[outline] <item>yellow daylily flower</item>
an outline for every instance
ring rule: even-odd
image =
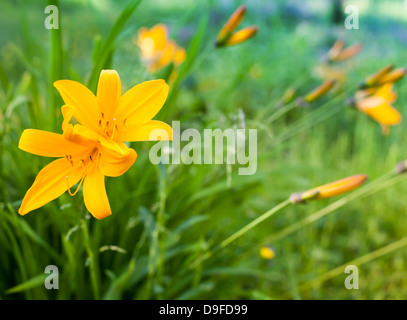
[[[366,181],[368,177],[362,173],[357,175],[351,176],[334,182],[311,189],[303,192],[293,193],[290,197],[290,201],[294,204],[298,203],[302,203],[309,200],[330,198],[353,190],[358,187]]]
[[[69,80],[58,80],[54,84],[66,104],[61,108],[64,119],[62,126],[63,134],[59,134],[40,130],[26,129],[20,137],[19,148],[27,152],[41,156],[59,158],[46,166],[40,171],[31,187],[27,192],[19,209],[19,214],[24,215],[40,207],[57,198],[68,190],[71,195],[75,194],[83,183],[83,193],[85,205],[89,212],[97,219],[101,219],[112,214],[105,188],[105,176],[114,177],[120,176],[130,168],[137,158],[136,151],[128,147],[123,141],[172,140],[172,128],[166,123],[152,119],[162,107],[168,95],[168,85],[162,80],[147,81],[135,86],[122,95],[120,78],[116,70],[103,70],[100,75],[96,96],[85,86],[77,82]],[[74,125],[70,123],[72,118],[76,119],[78,123]],[[79,183],[74,193],[69,189]]]
[[[154,73],[167,66],[172,62],[177,66],[183,63],[186,57],[185,50],[177,45],[176,42],[168,38],[168,29],[166,25],[162,24],[158,24],[150,29],[143,27],[138,31],[138,37],[134,40],[140,49],[142,58],[146,64],[149,72]]]
[[[358,110],[364,113],[369,116],[380,124],[382,128],[384,134],[389,134],[389,126],[396,125],[400,123],[402,118],[400,113],[393,107],[392,108],[392,103],[396,100],[397,96],[396,92],[393,91],[393,86],[390,82],[376,89],[372,89],[360,92],[356,96],[355,105]]]
[[[242,5],[238,7],[225,24],[220,31],[215,42],[215,46],[218,47],[230,46],[238,44],[243,42],[253,37],[257,33],[258,29],[256,26],[251,26],[241,29],[240,31],[234,32],[239,25],[243,19],[246,13],[246,6]]]

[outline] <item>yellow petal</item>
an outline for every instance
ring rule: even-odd
[[[365,110],[365,113],[378,122],[383,125],[395,125],[400,123],[401,121],[401,116],[399,112],[394,108],[388,104],[385,103],[373,108],[368,108],[370,109]]]
[[[27,192],[23,200],[18,214],[24,215],[31,211],[36,209],[59,197],[70,187],[74,186],[82,177],[82,166],[73,167],[65,158],[61,158],[50,163],[40,171],[31,187]]]
[[[88,149],[95,146],[98,140],[99,136],[95,132],[84,126],[77,124],[74,126],[70,123],[67,127],[66,125],[63,135],[66,140],[70,141],[79,145],[86,146]]]
[[[125,129],[120,136],[120,140],[125,141],[152,141],[165,140],[172,141],[173,132],[171,126],[163,122],[155,120],[152,120],[140,126],[131,127],[130,125],[125,127]]]
[[[101,117],[108,121],[113,118],[113,116],[115,113],[119,99],[121,95],[121,85],[120,78],[118,74],[115,70],[102,70],[99,79],[97,91],[97,100],[101,113],[104,115]]]
[[[383,85],[376,91],[375,96],[380,97],[382,97],[385,101],[389,103],[393,103],[397,98],[397,94],[394,90],[393,92],[393,85],[392,83],[388,83],[384,85]]]
[[[164,104],[167,97],[169,88],[164,80],[150,80],[152,81],[147,81],[135,86],[124,94],[120,99],[118,109],[116,115],[118,130],[120,131],[127,126],[131,127],[136,124],[143,124],[149,121],[157,114]]]
[[[164,24],[158,24],[151,28],[149,35],[154,41],[156,51],[157,50],[163,50],[167,47],[168,30],[167,26]]]
[[[60,80],[53,83],[59,92],[66,105],[69,105],[75,107],[75,111],[74,116],[78,122],[85,126],[90,128],[95,131],[98,131],[98,127],[99,111],[97,101],[95,96],[88,88],[81,84],[75,81],[67,80]]]
[[[100,149],[101,155],[100,164],[102,172],[107,176],[114,177],[119,176],[123,174],[132,166],[135,161],[137,157],[137,153],[133,149],[129,148],[123,143],[117,143],[111,140],[101,139],[102,148]]]
[[[62,107],[61,108],[61,112],[63,116],[62,130],[64,131],[69,125],[71,120],[74,115],[75,111],[75,108],[71,106],[65,105]]]
[[[66,140],[63,135],[45,131],[33,129],[25,129],[20,138],[19,144],[19,148],[22,150],[36,155],[48,157],[63,157],[67,155],[80,154],[85,152],[89,149],[87,147],[79,145],[70,141]]]
[[[186,54],[185,49],[181,47],[177,47],[174,56],[173,61],[174,59],[174,64],[177,66],[181,65],[184,62],[186,58]]]
[[[173,60],[175,53],[176,48],[176,44],[173,40],[169,40],[167,47],[163,49],[162,54],[158,62],[158,67],[161,68],[165,67],[166,66],[173,61]]]
[[[103,219],[111,214],[111,210],[105,187],[105,177],[100,169],[99,165],[99,161],[95,161],[93,165],[90,168],[85,178],[83,185],[83,193],[85,205],[87,209],[95,218],[99,219]]]

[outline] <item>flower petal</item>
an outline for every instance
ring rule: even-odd
[[[48,157],[63,157],[67,155],[78,154],[85,153],[89,148],[72,142],[65,139],[63,135],[45,131],[33,129],[25,129],[20,138],[19,144],[19,148],[22,150],[36,155]]]
[[[132,166],[135,161],[137,157],[137,153],[133,149],[129,148],[123,143],[116,143],[116,142],[104,139],[100,139],[101,143],[103,147],[100,151],[101,153],[100,165],[102,171],[106,176],[115,177],[119,176],[123,174]]]
[[[379,106],[365,110],[365,113],[378,122],[383,125],[395,125],[400,123],[401,121],[401,114],[394,108],[388,104],[387,105],[386,103]]]
[[[81,84],[75,81],[69,80],[60,80],[53,83],[59,92],[66,105],[69,105],[75,107],[75,111],[74,116],[81,124],[88,127],[97,132],[98,130],[98,125],[99,113],[97,101],[95,96],[88,88]]]
[[[36,209],[59,197],[70,187],[74,186],[82,177],[82,166],[73,167],[65,158],[61,158],[52,162],[46,166],[40,171],[31,187],[26,194],[19,209],[19,214],[24,215],[31,211]]]
[[[157,141],[159,140],[172,141],[173,136],[173,132],[171,126],[161,121],[154,120],[150,120],[150,121],[141,126],[136,127],[126,126],[124,131],[120,136],[120,140],[125,141]]]
[[[100,111],[103,115],[104,119],[110,120],[113,116],[117,107],[118,101],[121,95],[121,85],[120,78],[118,74],[115,70],[102,70],[99,79],[97,91],[97,100],[99,107]]]
[[[105,187],[105,177],[99,166],[99,161],[95,161],[95,163],[91,166],[89,171],[86,176],[83,185],[83,190],[84,202],[87,209],[95,218],[99,219],[103,219],[111,214],[111,210]]]
[[[126,125],[132,126],[136,124],[143,124],[151,120],[160,110],[164,104],[167,97],[169,88],[164,80],[150,80],[152,81],[147,81],[135,86],[129,90],[120,98],[116,118],[119,120],[117,124],[119,132]]]

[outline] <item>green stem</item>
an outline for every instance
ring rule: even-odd
[[[343,274],[346,267],[350,265],[360,266],[383,256],[403,247],[407,245],[407,237],[401,239],[374,251],[353,260],[346,263],[323,274],[317,278],[306,283],[299,287],[299,291],[304,291],[320,284],[330,279],[331,279],[340,274]]]
[[[313,223],[340,208],[359,197],[364,196],[371,195],[373,190],[374,193],[380,190],[376,188],[382,184],[387,180],[394,175],[394,170],[383,175],[377,179],[370,183],[365,185],[360,188],[336,201],[320,210],[300,221],[296,223],[289,226],[278,233],[266,239],[263,243],[273,243],[289,235],[307,225]]]
[[[289,199],[287,199],[271,209],[266,212],[251,222],[246,225],[242,228],[224,240],[216,247],[211,251],[207,252],[207,253],[196,260],[190,265],[190,268],[194,268],[199,265],[204,261],[211,257],[213,254],[222,249],[223,249],[233,242],[264,221],[279,211],[286,207],[291,203]]]
[[[85,246],[88,256],[89,262],[89,266],[91,281],[92,288],[94,296],[94,297],[97,301],[99,298],[99,280],[97,266],[96,256],[92,247],[90,240],[88,228],[88,223],[84,220],[82,220],[84,236],[84,240]]]
[[[48,97],[49,119],[50,129],[53,130],[56,128],[55,123],[55,119],[56,115],[55,111],[56,105],[56,92],[53,83],[58,80],[62,78],[63,60],[62,62],[63,54],[62,43],[61,38],[61,34],[60,17],[58,17],[59,21],[59,28],[49,30],[51,37],[49,52],[49,74],[48,93]],[[59,8],[59,0],[49,0],[47,4],[53,5]]]

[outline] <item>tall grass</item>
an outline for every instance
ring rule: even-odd
[[[362,78],[389,63],[404,67],[404,45],[387,38],[393,27],[373,16],[366,16],[367,25],[355,33],[345,33],[349,43],[362,41],[365,47],[360,55],[340,66],[347,72],[343,89],[331,92],[305,109],[293,103],[277,108],[280,99],[288,87],[295,87],[301,97],[323,81],[312,71],[334,40],[335,28],[321,15],[304,22],[295,15],[289,23],[280,11],[265,15],[261,7],[249,7],[245,23],[259,25],[259,35],[247,42],[235,47],[212,50],[211,45],[220,27],[236,6],[224,8],[214,3],[187,3],[181,8],[174,4],[137,0],[92,9],[76,2],[49,1],[60,6],[60,30],[43,29],[43,5],[21,0],[15,8],[11,1],[5,2],[1,27],[11,31],[7,41],[0,41],[0,247],[0,299],[282,299],[358,299],[405,298],[406,240],[405,191],[407,187],[404,177],[386,173],[406,156],[404,124],[393,128],[389,136],[383,137],[378,124],[344,104]],[[238,165],[151,165],[148,155],[152,142],[131,144],[140,156],[126,175],[105,182],[114,215],[100,221],[91,217],[84,207],[81,191],[73,198],[67,194],[22,218],[17,212],[22,199],[38,172],[50,160],[30,155],[17,148],[19,137],[25,128],[52,129],[59,133],[62,101],[51,83],[59,78],[75,79],[95,90],[100,69],[116,68],[127,88],[153,77],[145,72],[132,37],[140,26],[161,22],[177,27],[175,37],[187,50],[187,57],[170,89],[170,95],[157,120],[180,120],[182,128],[258,128],[258,168],[253,176],[238,176]],[[343,197],[288,207],[286,199],[293,193],[356,173],[367,173],[370,183]],[[344,266],[355,263],[360,269],[360,290],[345,290]],[[46,290],[44,268],[52,264],[59,267],[59,290]],[[272,245],[277,255],[270,262],[261,258],[257,251],[264,245]],[[405,86],[402,82],[395,85],[399,96],[396,105],[404,116]],[[95,30],[91,23],[106,12],[113,13],[104,20],[105,30]],[[381,33],[373,33],[372,24],[380,27]],[[18,18],[9,18],[14,10],[18,10]],[[279,2],[277,9],[282,10],[285,3]],[[397,20],[393,20],[401,28],[405,27]]]

